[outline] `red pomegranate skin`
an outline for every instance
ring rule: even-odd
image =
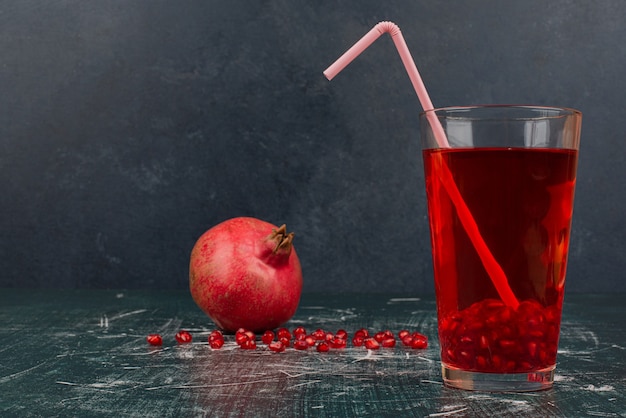
[[[292,243],[293,233],[287,234],[284,225],[279,228],[270,223],[252,217],[240,217],[227,220],[211,228],[199,238],[192,250],[190,261],[190,291],[195,302],[219,327],[230,334],[241,328],[257,332],[278,328],[294,316],[299,303],[302,289],[302,274],[300,262]]]

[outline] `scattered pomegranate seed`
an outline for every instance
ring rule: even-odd
[[[213,330],[209,335],[208,340],[210,347],[214,349],[218,349],[222,347],[224,344],[224,337],[221,331],[217,330]]]
[[[192,341],[192,336],[188,331],[182,330],[175,334],[175,338],[177,342],[182,344],[189,343]]]
[[[297,350],[306,350],[309,348],[309,344],[303,339],[301,340],[296,340],[294,343],[294,348]]]
[[[400,340],[405,339],[403,338],[411,334],[410,333],[408,330],[407,330],[405,329],[398,332],[398,336]]]
[[[306,336],[305,340],[309,346],[314,346],[316,342],[316,339],[311,335],[307,336]]]
[[[285,337],[280,337],[279,340],[284,347],[290,347],[291,344],[290,339],[289,339]]]
[[[213,349],[219,349],[225,344],[224,339],[216,338],[212,339],[209,339],[209,346]]]
[[[355,337],[359,337],[364,339],[370,336],[369,332],[366,328],[362,328],[358,330],[357,330],[354,335]]]
[[[235,339],[236,343],[240,346],[244,346],[242,345],[247,344],[249,349],[249,347],[253,344],[250,344],[250,342],[254,343],[255,348],[256,346],[256,336],[253,332],[246,330],[241,329],[235,333]]]
[[[289,340],[291,340],[292,336],[291,332],[286,328],[283,327],[278,329],[276,334],[279,339],[281,338],[285,338]]]
[[[322,329],[318,329],[311,334],[316,340],[324,340],[326,335],[326,332]]]
[[[348,334],[345,330],[341,329],[340,329],[335,333],[335,337],[337,337],[345,340],[348,338]]]
[[[372,337],[368,337],[368,338],[364,340],[364,347],[370,350],[376,350],[380,348],[380,345],[378,341],[376,341],[376,339]]]
[[[328,352],[330,349],[329,344],[323,341],[317,344],[316,349],[319,352]]]
[[[294,339],[297,340],[305,340],[307,336],[306,334],[302,333],[297,333],[299,334],[294,334]]]
[[[411,335],[405,335],[401,340],[403,345],[407,347],[411,347],[413,342],[413,337],[409,336]]]
[[[304,327],[300,326],[293,330],[293,334],[297,336],[297,335],[302,334],[306,335],[306,329]]]
[[[364,342],[364,338],[360,336],[354,336],[352,340],[352,342],[353,346],[358,347],[359,347],[363,346]]]
[[[212,339],[219,338],[223,339],[224,338],[222,332],[218,330],[213,330],[209,335],[209,340]]]
[[[162,337],[158,334],[151,334],[147,336],[146,339],[149,344],[153,346],[161,346],[162,344]]]
[[[240,345],[240,348],[250,350],[256,349],[257,348],[256,341],[254,340],[249,339],[245,341]]]
[[[417,332],[414,332],[410,335],[414,338],[419,338],[427,340],[428,338],[427,336],[421,333]]]
[[[275,334],[274,332],[270,330],[266,330],[263,334],[261,338],[262,342],[267,345],[271,343],[274,340]]]
[[[235,338],[236,343],[240,346],[245,343],[245,342],[250,340],[248,336],[244,333],[236,333]]]
[[[376,332],[373,337],[377,342],[381,343],[386,336],[385,336],[384,332]]]
[[[411,348],[416,349],[424,349],[427,347],[428,343],[426,338],[419,337],[417,336],[413,336],[412,339],[411,344]]]
[[[329,332],[327,332],[324,339],[325,339],[325,341],[329,342],[335,338],[335,335],[333,333]]]
[[[246,330],[242,328],[239,328],[235,333],[235,340],[238,345],[240,345],[245,341],[248,339],[248,338],[246,334]]]
[[[395,338],[391,337],[385,337],[382,341],[381,343],[383,347],[388,348],[390,348],[395,347],[396,343],[396,342]]]
[[[285,351],[286,347],[280,340],[279,341],[275,341],[271,342],[268,346],[271,351],[276,352],[281,352]]]
[[[329,344],[331,348],[340,349],[345,348],[347,345],[347,340],[343,338],[335,337],[329,343]]]

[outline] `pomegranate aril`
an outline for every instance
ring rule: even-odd
[[[387,337],[382,340],[381,345],[386,348],[388,348],[395,347],[396,343],[396,342],[395,338],[391,337]]]
[[[558,308],[555,306],[550,306],[543,310],[544,317],[545,317],[545,322],[554,324],[560,320],[560,314]]]
[[[329,344],[331,348],[340,349],[345,348],[347,345],[347,340],[342,338],[336,337],[329,342]]]
[[[340,329],[335,333],[335,337],[346,340],[348,338],[348,334],[345,330],[341,329]]]
[[[407,330],[402,330],[398,332],[398,336],[400,340],[405,339],[403,338],[411,334],[410,333],[408,330]]]
[[[362,328],[358,330],[357,330],[354,335],[355,337],[359,337],[364,339],[370,336],[369,333],[369,332],[366,328]]]
[[[428,340],[428,337],[425,335],[421,333],[417,332],[414,332],[410,335],[414,338],[419,338],[423,339]]]
[[[485,357],[481,356],[477,356],[476,359],[476,365],[479,369],[483,369],[487,367],[487,360]]]
[[[158,334],[149,334],[146,338],[147,343],[153,346],[161,346],[162,344],[162,337]]]
[[[461,323],[461,318],[457,315],[453,315],[452,317],[448,318],[444,318],[441,322],[441,327],[440,327],[442,331],[447,332],[454,333],[460,325]]]
[[[271,342],[268,346],[271,351],[276,352],[281,352],[285,351],[286,347],[280,340],[279,341],[275,341]]]
[[[354,336],[352,340],[352,345],[356,347],[359,347],[363,346],[364,342],[364,338],[360,336]]]
[[[368,337],[368,338],[364,340],[364,347],[370,350],[375,350],[380,348],[380,344],[376,339],[372,337]]]
[[[249,337],[246,330],[242,328],[240,328],[236,331],[235,336],[235,342],[239,345],[243,344],[245,341],[249,340]]]
[[[306,350],[309,348],[309,344],[303,339],[301,340],[296,340],[293,345],[296,350]]]
[[[208,338],[210,339],[215,338],[224,338],[222,332],[218,330],[215,330],[210,333]]]
[[[517,345],[516,341],[510,340],[500,340],[499,339],[498,344],[502,349],[509,351],[515,348]]]
[[[532,363],[527,361],[521,361],[518,368],[521,370],[527,370],[531,368],[532,368]]]
[[[407,347],[411,347],[412,346],[413,338],[412,336],[408,335],[407,335],[401,340],[403,345]]]
[[[424,338],[413,336],[412,339],[411,344],[411,348],[416,349],[423,349],[427,348],[428,343],[426,338]]]
[[[244,333],[237,333],[235,336],[235,340],[236,344],[240,346],[246,342],[250,340],[248,335]]]
[[[468,367],[471,367],[475,357],[471,352],[465,351],[460,351],[458,354],[459,361],[460,361]]]
[[[291,343],[290,339],[289,339],[285,337],[280,337],[278,341],[285,347],[290,347]]]
[[[489,347],[489,341],[485,335],[481,335],[479,341],[479,347],[482,349],[488,349]]]
[[[375,333],[373,338],[378,342],[382,342],[385,337],[385,336],[384,332],[379,332]]]
[[[281,338],[285,338],[289,340],[291,340],[292,336],[291,332],[286,328],[283,327],[278,329],[276,334],[279,339]]]
[[[302,326],[295,328],[293,331],[293,335],[297,336],[297,335],[301,334],[306,335],[306,329],[303,327]]]
[[[209,339],[209,346],[213,349],[217,349],[221,348],[224,344],[224,339],[216,338],[212,338],[214,339]]]
[[[328,352],[330,349],[329,344],[324,341],[317,343],[316,350],[319,352]]]
[[[181,344],[190,343],[192,340],[192,336],[188,331],[182,330],[175,334],[175,338],[177,342]]]
[[[314,346],[316,342],[316,340],[313,336],[309,335],[308,337],[307,335],[304,341],[310,346]]]
[[[501,357],[498,355],[492,355],[491,359],[491,363],[495,369],[501,369],[503,365],[503,361]]]
[[[324,340],[326,335],[326,332],[322,329],[318,329],[311,334],[315,339],[316,340]]]
[[[472,344],[473,342],[473,338],[469,336],[464,336],[460,338],[460,342],[464,344]]]
[[[218,349],[222,347],[224,344],[224,337],[222,333],[219,330],[215,330],[210,333],[208,338],[209,346],[214,349]]]
[[[249,339],[245,341],[240,345],[240,348],[248,350],[252,350],[257,348],[257,346],[255,340],[251,340]]]
[[[266,330],[263,334],[261,338],[262,342],[267,345],[274,341],[275,335],[275,333],[274,332],[270,330]]]

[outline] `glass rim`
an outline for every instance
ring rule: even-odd
[[[428,114],[434,113],[436,117],[443,119],[458,120],[517,120],[522,121],[526,120],[530,121],[535,120],[555,119],[574,116],[578,117],[582,117],[582,112],[574,108],[553,106],[514,104],[487,104],[483,105],[451,106],[431,109],[420,112],[420,116],[428,116]],[[522,116],[491,115],[487,117],[469,114],[474,110],[482,111],[504,109],[527,111],[530,113],[526,116]],[[543,111],[543,114],[531,115],[533,111],[539,112]],[[547,112],[554,112],[552,115]]]

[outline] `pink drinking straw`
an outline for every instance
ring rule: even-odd
[[[364,36],[323,72],[330,81],[368,47],[384,33],[389,33],[397,49],[420,102],[433,131],[436,141],[440,148],[450,148],[445,132],[435,112],[431,101],[417,68],[399,28],[395,23],[386,21],[378,23]],[[445,161],[441,159],[441,176],[440,180],[453,203],[463,226],[474,246],[501,299],[509,306],[516,309],[519,302],[510,287],[505,273],[493,256],[481,235],[478,227],[460,193]]]

